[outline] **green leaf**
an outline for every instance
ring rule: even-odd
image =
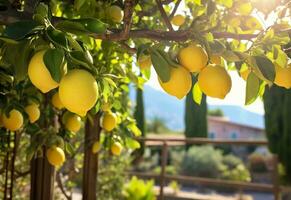
[[[193,0],[194,3],[200,6],[201,4],[201,0]]]
[[[49,17],[48,16],[49,10],[47,5],[43,3],[40,3],[37,7],[35,13],[33,17],[33,19],[41,23],[41,24],[45,24],[45,19]]]
[[[140,148],[140,143],[137,141],[131,138],[127,137],[125,140],[126,146],[131,149],[136,149]]]
[[[255,60],[255,65],[264,78],[272,82],[274,81],[275,77],[275,70],[274,65],[267,57],[259,56],[255,56],[253,57]]]
[[[198,82],[196,82],[192,90],[192,93],[194,102],[195,102],[199,105],[200,105],[202,100],[203,94],[198,84]]]
[[[214,40],[213,42],[209,42],[209,45],[211,49],[211,52],[214,54],[222,54],[225,50],[226,48],[224,44],[218,40]]]
[[[228,51],[223,52],[222,57],[226,60],[230,62],[236,62],[244,60],[246,57],[246,55],[240,52],[237,52],[228,50]]]
[[[3,36],[16,40],[20,40],[31,34],[32,34],[42,29],[42,26],[41,26],[36,22],[32,20],[22,20],[24,21],[19,21],[8,25],[4,31],[3,34]]]
[[[216,4],[212,1],[208,1],[207,8],[207,15],[209,16],[213,14],[216,8]]]
[[[157,74],[162,82],[168,82],[170,79],[171,68],[170,67],[166,60],[162,57],[156,49],[153,49],[151,53],[151,60]]]
[[[69,54],[70,57],[74,63],[81,65],[84,67],[85,67],[91,70],[90,60],[88,60],[84,52],[82,51],[71,51]]]
[[[252,71],[248,76],[246,86],[246,90],[245,105],[248,105],[254,102],[257,98],[259,94],[260,88],[260,80]]]
[[[87,0],[75,0],[74,3],[74,7],[77,11],[83,6],[86,1]]]
[[[157,50],[162,57],[166,60],[170,67],[174,67],[177,68],[182,66],[179,64],[179,63],[172,59],[168,52],[166,52],[162,50],[159,49]]]
[[[50,41],[54,43],[54,44],[66,49],[68,49],[68,41],[66,37],[65,33],[63,33],[63,32],[53,28],[48,28],[46,32],[48,37]]]
[[[55,81],[59,83],[61,79],[62,75],[62,68],[64,65],[65,60],[64,57],[64,52],[59,49],[50,49],[46,51],[43,58],[44,62],[52,77]]]
[[[146,54],[145,53],[148,49],[150,47],[150,43],[145,43],[147,44],[143,44],[139,45],[138,49],[137,50],[137,58],[139,58],[142,54]]]
[[[233,5],[233,0],[217,0],[217,4],[219,4],[224,6],[228,8],[231,8]]]
[[[93,18],[86,18],[82,19],[66,20],[65,20],[58,23],[58,24],[55,26],[61,30],[75,34],[86,34],[90,33],[101,34],[105,32],[107,28],[107,25],[101,21],[97,19]]]

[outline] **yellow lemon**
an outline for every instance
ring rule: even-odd
[[[61,101],[59,97],[59,93],[57,92],[52,96],[52,100],[51,101],[53,106],[58,109],[61,110],[63,107],[64,109],[64,106]]]
[[[241,24],[241,19],[238,17],[231,17],[228,19],[227,20],[228,25],[229,25],[233,27],[239,27]]]
[[[237,8],[237,12],[241,14],[242,15],[249,15],[251,13],[252,9],[252,4],[249,2],[244,3],[240,4]]]
[[[116,127],[117,123],[117,118],[116,114],[115,114],[111,112],[108,112],[104,113],[104,114],[101,121],[101,126],[104,130],[109,131],[113,130]]]
[[[113,22],[120,23],[122,21],[123,17],[123,11],[119,6],[113,5],[114,6],[110,6],[107,11],[108,14],[110,18]]]
[[[65,154],[63,150],[59,147],[54,147],[56,146],[49,148],[46,152],[46,156],[50,164],[56,167],[61,166],[65,161]]]
[[[118,142],[114,142],[111,146],[111,151],[113,155],[119,156],[121,153],[123,148],[121,144]]]
[[[216,55],[211,55],[210,58],[210,62],[217,65],[221,65],[222,60],[220,56]]]
[[[240,76],[246,81],[247,81],[248,75],[249,75],[251,71],[249,68],[243,71],[240,71]]]
[[[275,78],[274,83],[279,86],[283,87],[287,89],[290,89],[291,87],[291,64],[285,68],[280,67],[279,65],[275,64],[276,75]]]
[[[54,80],[53,79],[43,60],[43,57],[46,51],[45,50],[37,52],[31,59],[28,68],[28,74],[29,78],[33,85],[44,93],[46,93],[55,88],[58,87],[58,83]]]
[[[139,57],[138,60],[138,65],[142,71],[143,70],[150,68],[152,64],[150,56],[143,55]]]
[[[173,25],[178,26],[180,26],[184,24],[185,22],[185,17],[183,16],[184,15],[178,14],[174,16],[171,21]]]
[[[198,80],[198,84],[203,93],[204,93],[208,96],[216,98],[224,99],[225,97],[229,92],[231,88],[232,82],[231,83],[231,78],[227,72],[224,68],[218,65],[212,64],[210,64],[199,73]]]
[[[262,26],[259,20],[256,18],[252,16],[247,16],[245,20],[244,21],[244,27],[242,27],[246,30],[250,30],[254,31],[257,30],[261,30],[262,28]]]
[[[80,130],[81,126],[81,118],[78,116],[74,114],[72,114],[68,116],[65,120],[65,126],[67,130],[74,132],[78,132]]]
[[[68,72],[61,80],[59,87],[59,97],[62,103],[66,109],[81,116],[85,116],[87,112],[94,106],[98,98],[98,86],[96,81],[90,73],[85,70],[75,69]]]
[[[33,123],[39,119],[40,115],[39,105],[38,105],[34,103],[31,104],[25,107],[25,112],[28,114],[30,123]]]
[[[21,128],[23,124],[23,115],[18,110],[14,109],[13,109],[9,112],[9,116],[6,116],[5,113],[3,113],[2,118],[4,127],[9,130],[11,131],[15,131]]]
[[[92,153],[95,154],[99,152],[101,148],[101,144],[97,141],[92,145]]]
[[[205,50],[199,45],[194,45],[192,44],[187,47],[180,50],[178,57],[180,64],[186,68],[191,72],[198,72],[202,70],[207,64],[208,60],[208,56]]]
[[[110,111],[111,107],[111,106],[109,102],[106,102],[102,104],[101,109],[101,110],[105,112]]]
[[[171,67],[170,81],[163,83],[159,78],[159,82],[164,91],[173,96],[178,97],[176,98],[181,99],[186,95],[187,95],[190,90],[192,86],[192,79],[191,75],[188,70],[186,70],[183,66],[177,68]]]

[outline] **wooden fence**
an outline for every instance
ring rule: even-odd
[[[278,170],[278,160],[277,155],[273,155],[272,164],[272,184],[254,183],[249,182],[233,181],[217,179],[197,177],[193,177],[177,175],[170,175],[166,174],[166,168],[167,164],[169,147],[173,146],[189,144],[210,144],[215,145],[219,144],[234,145],[253,145],[257,146],[261,145],[266,146],[268,141],[262,140],[251,141],[249,140],[228,140],[197,138],[186,139],[176,138],[165,139],[155,138],[136,138],[141,142],[145,143],[146,146],[162,146],[161,159],[161,170],[160,174],[137,172],[133,171],[129,172],[130,175],[145,178],[158,179],[160,183],[160,189],[158,198],[161,200],[164,200],[165,198],[164,190],[166,182],[172,180],[180,182],[182,181],[207,186],[221,186],[221,185],[236,189],[239,191],[247,190],[245,189],[251,190],[269,192],[273,192],[275,200],[280,200],[280,190]]]

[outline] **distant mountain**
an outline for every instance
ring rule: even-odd
[[[180,131],[184,129],[184,108],[185,104],[184,100],[179,100],[175,98],[153,88],[149,86],[145,85],[144,88],[144,98],[146,118],[149,120],[155,117],[161,118],[165,121],[167,126],[171,129],[176,131]],[[208,109],[215,109],[219,108],[223,111],[224,115],[234,122],[260,128],[264,128],[264,119],[262,115],[248,111],[239,106],[227,105],[208,105]],[[130,97],[133,102],[135,102],[135,92],[133,88],[131,90]]]

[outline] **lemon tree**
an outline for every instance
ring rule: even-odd
[[[141,134],[133,119],[128,96],[130,83],[141,89],[144,83],[150,78],[152,70],[156,72],[158,81],[166,93],[181,99],[191,92],[195,102],[200,104],[203,95],[223,99],[227,96],[232,87],[231,73],[238,73],[247,82],[241,92],[246,92],[245,104],[250,104],[263,94],[266,89],[274,84],[290,89],[289,71],[290,61],[288,57],[290,50],[290,3],[284,0],[270,3],[244,0],[166,1],[129,0],[117,1],[113,0],[107,1],[83,0],[65,1],[53,0],[40,3],[28,0],[10,5],[10,1],[1,4],[0,19],[1,24],[0,35],[0,70],[1,150],[6,153],[4,157],[8,161],[15,157],[17,150],[24,153],[28,161],[42,159],[43,164],[50,163],[48,167],[67,168],[66,164],[78,162],[77,155],[83,155],[78,148],[84,144],[84,169],[89,171],[84,175],[83,194],[89,199],[96,199],[95,185],[85,186],[96,178],[86,159],[93,163],[98,151],[106,151],[113,155],[118,156],[141,146],[134,138]],[[25,147],[9,144],[16,143],[22,138],[27,145]],[[15,172],[14,167],[4,169],[14,176]],[[6,184],[5,188],[13,188],[14,181],[9,181],[10,187]],[[83,132],[83,142],[77,140]],[[4,200],[8,195],[8,190],[4,190]],[[193,77],[198,80],[192,88]],[[44,177],[39,177],[41,181],[45,182]],[[68,171],[60,170],[64,175]],[[41,194],[48,197],[53,194]]]

